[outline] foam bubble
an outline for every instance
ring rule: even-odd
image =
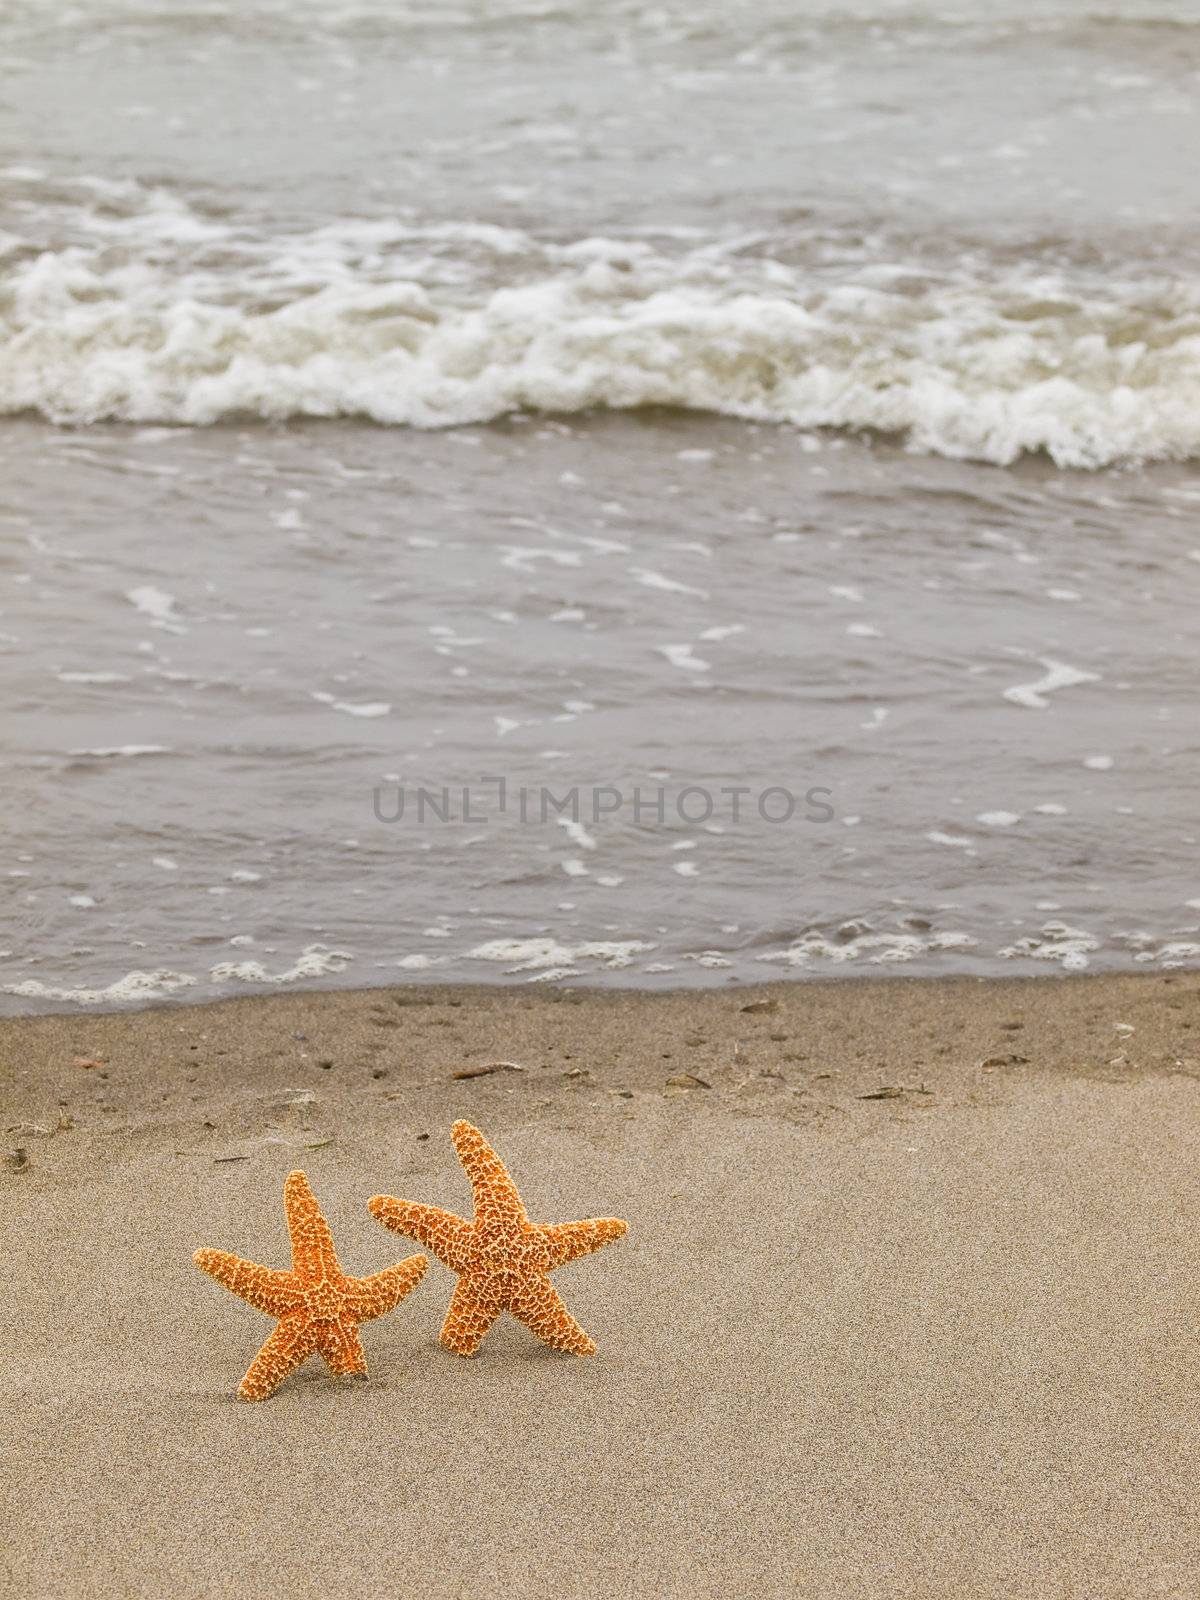
[[[338,700],[328,693],[313,691],[311,698],[341,713],[362,718],[374,718],[388,715],[392,709],[390,703],[380,702],[362,702],[356,703]]]
[[[124,674],[104,672],[64,671],[56,674],[58,681],[70,684],[97,685],[108,685],[133,682],[132,678]]]
[[[80,747],[69,749],[68,754],[73,757],[104,759],[134,757],[170,753],[171,747],[153,744],[126,744],[126,745],[107,747]]]
[[[825,933],[815,929],[807,931],[786,948],[761,954],[757,960],[802,968],[815,961],[839,964],[862,962],[869,964],[904,963],[939,950],[973,947],[977,941],[964,932],[946,931],[922,937],[917,934],[858,932],[830,939]]]
[[[1014,686],[1004,691],[1004,697],[1014,703],[1033,709],[1045,709],[1049,703],[1045,696],[1049,693],[1060,689],[1098,680],[1098,675],[1048,658],[1039,658],[1046,670],[1044,676],[1032,682]]]
[[[557,821],[573,842],[583,849],[593,851],[598,847],[595,839],[584,827],[581,823],[574,819],[560,816]]]
[[[168,593],[149,584],[136,587],[126,592],[125,598],[139,611],[149,618],[152,626],[179,634],[186,632],[176,610],[176,599]]]
[[[711,664],[695,656],[691,644],[668,644],[655,647],[657,651],[662,655],[674,666],[682,670],[695,673],[702,673],[711,670]]]
[[[1100,948],[1100,940],[1087,931],[1071,927],[1060,921],[1050,921],[1043,925],[1040,934],[1022,937],[1014,944],[999,950],[998,955],[1005,959],[1024,958],[1057,963],[1068,971],[1085,969],[1089,963],[1089,955]]]
[[[328,949],[318,943],[307,947],[292,966],[280,972],[271,973],[258,961],[226,962],[219,963],[210,968],[210,977],[215,982],[235,981],[249,983],[280,985],[342,971],[353,958],[349,952]]]
[[[734,964],[718,950],[706,950],[699,952],[684,952],[683,959],[691,961],[698,965],[707,969],[717,970],[730,968]],[[645,971],[671,971],[670,967],[658,963],[645,967]]]
[[[681,582],[649,569],[635,567],[630,569],[631,575],[643,586],[664,592],[687,595],[707,600],[709,596],[706,591]]]
[[[1200,943],[1192,941],[1172,941],[1163,945],[1156,954],[1159,962],[1165,969],[1195,964],[1200,958]]]
[[[15,984],[3,985],[4,992],[25,998],[68,1001],[83,1005],[99,1005],[156,999],[196,983],[195,977],[165,969],[151,971],[135,970],[105,987],[97,988],[74,988],[49,985],[35,979],[27,979]]]
[[[610,970],[628,967],[635,955],[655,949],[655,944],[637,940],[615,941],[585,941],[571,947],[548,937],[535,937],[526,939],[500,938],[485,942],[467,953],[471,959],[505,964],[510,972],[560,967],[572,968],[580,961],[596,961]]]

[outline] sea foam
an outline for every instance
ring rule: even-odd
[[[27,979],[2,986],[3,992],[24,998],[39,1000],[65,1001],[83,1005],[100,1005],[154,1000],[196,983],[195,977],[165,969],[150,971],[134,970],[104,987],[76,987],[48,984],[36,979]]]
[[[645,243],[591,240],[563,246],[521,235],[526,281],[496,288],[473,237],[462,242],[470,284],[448,286],[426,258],[405,259],[398,229],[391,278],[372,277],[335,229],[230,250],[224,267],[195,270],[181,203],[170,213],[174,247],[162,252],[162,203],[150,197],[140,234],[137,215],[125,226],[123,261],[110,266],[109,239],[43,253],[14,267],[0,297],[0,414],[34,410],[59,423],[213,424],[223,419],[360,416],[384,424],[431,428],[483,422],[521,411],[568,414],[601,408],[673,407],[801,427],[876,431],[905,438],[913,450],[1004,464],[1041,451],[1065,468],[1200,455],[1200,288],[1185,282],[994,266],[924,273],[910,282],[882,269],[813,273],[775,261],[745,261],[714,249],[662,254]],[[159,626],[179,627],[176,617],[159,614]]]

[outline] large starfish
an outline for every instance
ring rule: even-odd
[[[627,1222],[608,1217],[554,1225],[530,1223],[516,1186],[501,1159],[476,1127],[461,1119],[451,1129],[455,1149],[472,1184],[475,1217],[469,1221],[440,1208],[380,1195],[367,1202],[373,1215],[387,1227],[421,1242],[459,1277],[440,1335],[443,1344],[460,1355],[472,1356],[495,1320],[506,1310],[552,1347],[584,1356],[595,1352],[596,1344],[570,1315],[547,1274],[627,1233]]]
[[[269,1269],[224,1251],[202,1249],[195,1252],[194,1263],[254,1307],[279,1318],[279,1325],[259,1351],[236,1391],[244,1401],[264,1400],[311,1354],[319,1352],[335,1375],[367,1375],[367,1365],[357,1325],[390,1311],[415,1287],[427,1268],[427,1257],[418,1254],[367,1278],[350,1278],[341,1271],[334,1249],[331,1232],[303,1172],[296,1169],[285,1180],[284,1199],[293,1259],[292,1271]]]

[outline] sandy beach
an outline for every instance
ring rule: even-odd
[[[5,1110],[3,1363],[7,1589],[28,1595],[577,1596],[1141,1597],[1194,1594],[1200,1569],[1197,1468],[1200,976],[1180,974],[1036,980],[794,984],[674,994],[426,988],[302,994],[120,1014],[23,1018],[0,1025],[0,1096]],[[470,1362],[435,1343],[454,1279],[436,1261],[408,1302],[363,1330],[371,1381],[340,1384],[313,1360],[263,1406],[238,1403],[233,1390],[270,1323],[195,1270],[191,1251],[207,1244],[286,1266],[282,1178],[295,1165],[308,1171],[348,1272],[370,1274],[408,1252],[367,1215],[365,1199],[380,1190],[469,1211],[468,1189],[447,1135],[454,1117],[476,1120],[507,1157],[535,1220],[625,1215],[629,1238],[558,1273],[555,1282],[600,1349],[585,1361],[554,1354],[505,1318]],[[501,1059],[524,1067],[456,1080],[451,1074]]]
[[[1193,151],[1200,145],[1200,7],[1185,0],[758,0],[186,0],[10,0],[0,16],[0,666],[4,668],[0,886],[0,1600],[1198,1600],[1200,1577],[1200,744],[1196,736],[1200,311]]]

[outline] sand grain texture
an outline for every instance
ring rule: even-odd
[[[32,1596],[248,1595],[680,1597],[768,1596],[1097,1597],[1192,1596],[1200,1585],[1200,1269],[1200,979],[1185,974],[1108,979],[793,984],[664,995],[471,989],[293,995],[121,1015],[26,1018],[0,1025],[0,1085],[8,1150],[27,1150],[25,1168],[0,1167],[4,1233],[5,1587]],[[262,1407],[239,1404],[233,1389],[270,1323],[204,1278],[189,1260],[198,1244],[287,1265],[279,1183],[292,1165],[310,1172],[348,1272],[367,1274],[394,1260],[396,1241],[366,1214],[366,1197],[382,1191],[469,1211],[448,1125],[465,1114],[496,1140],[536,1221],[621,1214],[630,1237],[554,1276],[600,1353],[583,1361],[554,1354],[506,1318],[471,1362],[435,1343],[454,1278],[436,1263],[403,1307],[363,1329],[372,1382],[341,1385],[313,1360]],[[452,1072],[497,1059],[526,1067],[463,1080]]]

